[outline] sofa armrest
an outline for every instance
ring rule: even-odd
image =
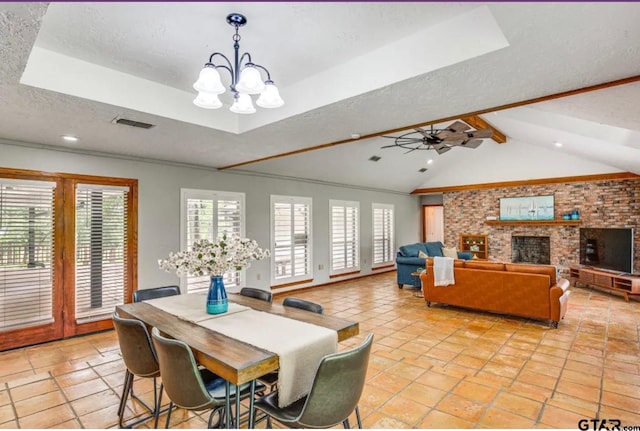
[[[551,320],[556,324],[566,315],[568,299],[571,292],[567,290],[570,284],[569,281],[563,278],[559,278],[554,286],[551,286],[550,291],[550,302]]]
[[[567,290],[570,285],[570,281],[564,278],[558,278],[558,279],[556,282],[556,286],[560,287],[564,293]]]
[[[424,267],[426,267],[426,260],[425,258],[413,257],[406,257],[400,256],[396,258],[396,262],[397,264],[408,265],[414,265]]]

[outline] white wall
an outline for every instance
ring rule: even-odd
[[[129,159],[55,150],[43,147],[21,145],[12,141],[0,140],[0,167],[66,173],[133,178],[139,180],[138,258],[138,289],[179,282],[178,277],[158,269],[157,260],[180,248],[179,222],[180,188],[189,188],[241,192],[246,193],[246,236],[256,240],[262,248],[268,248],[270,241],[270,194],[313,197],[313,231],[314,285],[329,282],[329,199],[360,201],[361,212],[361,274],[371,273],[372,237],[371,203],[395,204],[396,246],[420,241],[420,199],[415,196],[308,182],[230,173],[195,167],[188,167]],[[269,289],[269,260],[253,263],[247,272],[246,285]],[[323,270],[318,270],[319,263],[325,266]]]

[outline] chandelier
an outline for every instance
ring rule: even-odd
[[[251,114],[256,112],[250,95],[260,95],[255,104],[263,108],[275,108],[283,106],[284,102],[280,95],[278,90],[271,79],[269,71],[263,66],[253,63],[250,54],[246,52],[239,56],[239,42],[241,38],[237,30],[248,22],[244,15],[236,13],[230,13],[226,19],[227,23],[236,28],[233,37],[234,59],[233,63],[223,54],[219,52],[214,52],[199,74],[198,80],[194,83],[193,88],[198,91],[198,95],[193,102],[196,106],[207,109],[216,109],[222,107],[222,103],[217,96],[225,92],[218,69],[223,69],[229,72],[231,79],[230,89],[234,97],[234,101],[230,109],[233,113],[244,114]],[[261,71],[266,74],[267,79],[263,81]]]

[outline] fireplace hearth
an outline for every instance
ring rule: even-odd
[[[550,236],[512,236],[512,263],[550,264]]]

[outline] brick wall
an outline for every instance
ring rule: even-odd
[[[499,198],[504,197],[515,197],[554,194],[555,218],[576,209],[579,211],[583,227],[634,227],[634,272],[640,272],[640,180],[611,180],[577,183],[566,183],[498,188],[444,193],[443,198],[444,212],[445,246],[459,246],[459,233],[488,234],[489,255],[490,259],[508,262],[511,258],[511,235],[536,236],[549,236],[551,248],[550,264],[564,267],[579,263],[579,226],[489,226],[484,223],[487,216],[499,217]]]

